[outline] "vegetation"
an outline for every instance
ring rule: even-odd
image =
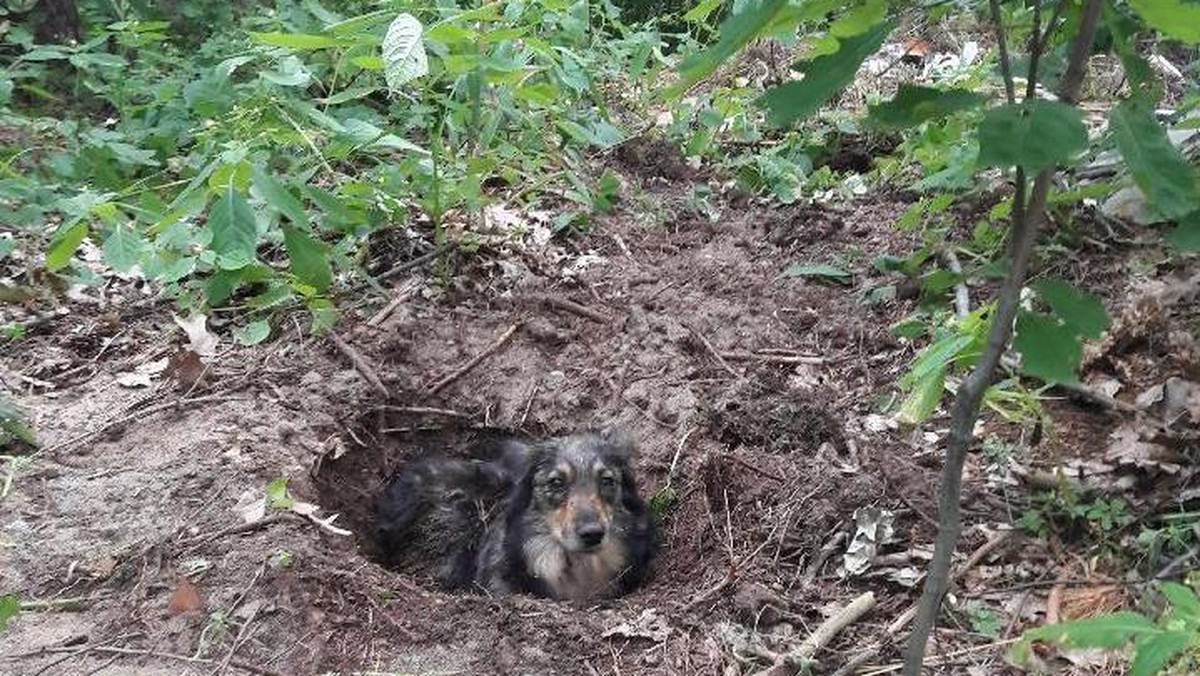
[[[310,333],[328,332],[355,295],[415,258],[486,249],[494,206],[550,211],[554,236],[568,239],[590,231],[621,195],[621,181],[592,158],[652,132],[753,195],[782,205],[853,187],[911,189],[917,198],[895,226],[922,241],[908,256],[879,256],[871,264],[892,281],[865,294],[864,303],[888,302],[904,284],[918,288],[919,308],[892,331],[921,346],[884,411],[909,426],[925,421],[952,395],[951,429],[939,497],[939,536],[905,658],[905,674],[916,675],[947,589],[959,531],[962,470],[982,408],[1008,419],[1048,419],[1040,403],[1052,388],[1083,389],[1077,378],[1086,341],[1100,339],[1111,323],[1101,301],[1040,265],[1077,245],[1068,229],[1048,234],[1046,225],[1123,188],[1136,187],[1176,257],[1200,250],[1200,187],[1195,166],[1167,132],[1195,127],[1197,63],[1185,73],[1186,91],[1166,117],[1157,111],[1165,89],[1147,55],[1149,45],[1194,51],[1200,40],[1200,8],[1181,0],[1044,0],[909,4],[870,0],[705,0],[697,4],[560,0],[428,4],[318,0],[224,3],[81,0],[77,3],[9,3],[0,36],[0,262],[23,270],[0,288],[0,302],[38,306],[73,284],[100,285],[107,275],[138,275],[183,312],[233,312],[239,344],[259,344],[277,334],[285,313],[304,307]],[[1171,607],[1158,618],[1126,612],[1027,631],[1015,654],[1027,664],[1031,641],[1135,649],[1131,674],[1152,674],[1197,648],[1200,607],[1191,588],[1175,583],[1159,586]],[[907,22],[944,20],[954,14],[992,50],[931,86],[904,84],[891,93],[869,93],[864,111],[833,105],[852,94],[859,69]],[[1079,527],[1101,543],[1132,523],[1126,503],[1062,490],[1039,497],[1020,523],[1037,536]],[[1098,126],[1081,112],[1088,60],[1095,53],[1114,53],[1128,81],[1127,92]],[[852,178],[823,162],[844,134],[894,141],[895,150]],[[853,278],[843,261],[801,263],[781,273],[842,284]],[[17,409],[0,399],[0,440],[36,445]],[[969,238],[953,241],[955,207],[988,201]],[[1110,179],[1084,182],[1076,171],[1106,154],[1121,158]],[[745,77],[746,50],[762,44],[773,54],[763,72]],[[283,480],[267,489],[271,507],[287,510],[292,499]],[[996,291],[971,307],[967,281],[983,279]],[[692,200],[701,215],[712,188],[697,185]],[[23,324],[5,321],[4,340],[21,341]],[[0,605],[0,627],[20,606],[7,596]]]

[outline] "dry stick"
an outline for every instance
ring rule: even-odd
[[[142,649],[102,646],[95,646],[86,652],[94,652],[168,659],[197,664],[212,665],[214,666],[218,664],[216,660],[162,652],[146,649]],[[283,676],[278,672],[236,659],[231,659],[228,665],[259,676]],[[78,652],[79,648],[47,648],[40,652],[45,653],[58,653],[67,652],[74,653]]]
[[[408,406],[398,406],[385,405],[376,407],[375,410],[414,415],[423,415],[440,416],[459,419],[470,419],[469,415],[454,410],[430,407]]]
[[[812,659],[816,652],[826,646],[838,633],[858,620],[876,606],[876,600],[873,592],[868,591],[862,594],[832,616],[827,619],[798,646],[793,650],[778,656],[775,667],[759,672],[754,676],[765,676],[771,673],[778,673],[777,667],[788,665],[802,665]]]
[[[335,334],[331,332],[329,336],[331,340],[338,349],[353,365],[369,384],[382,396],[386,399],[391,397],[390,392],[380,379],[373,368],[359,352]]]
[[[861,667],[873,660],[880,654],[881,650],[880,646],[871,646],[849,660],[841,667],[832,673],[831,676],[854,676]]]
[[[452,242],[446,242],[427,253],[395,266],[378,277],[379,280],[387,280],[395,277],[409,270],[417,267],[449,251],[457,245]]]
[[[742,379],[741,374],[734,370],[723,357],[721,353],[717,351],[708,339],[694,326],[690,323],[684,323],[684,325],[712,356],[723,369],[736,379]]]
[[[744,352],[731,351],[719,353],[720,358],[730,361],[759,361],[771,363],[821,365],[825,363],[826,359],[821,357],[793,354],[752,353]]]
[[[606,324],[611,322],[611,318],[600,312],[577,303],[568,299],[549,295],[540,295],[536,297],[538,301],[548,306],[575,314],[590,319],[599,323]]]
[[[961,578],[998,547],[1008,541],[1012,535],[1012,531],[1004,531],[989,540],[982,545],[955,571],[948,576],[947,589],[953,586]],[[896,634],[904,628],[917,614],[922,603],[918,602],[909,608],[889,624],[886,630],[887,635]]]
[[[377,327],[389,318],[401,304],[413,297],[415,294],[418,286],[410,282],[397,289],[392,300],[369,320],[366,325],[373,327]]]
[[[227,395],[208,395],[192,398],[184,398],[177,401],[165,403],[137,410],[127,415],[109,420],[96,429],[83,433],[65,441],[45,448],[47,454],[53,455],[62,450],[68,448],[116,427],[155,413],[191,404],[225,402],[238,400],[238,398]]]
[[[459,379],[500,348],[510,339],[519,327],[520,323],[511,325],[500,338],[465,364],[433,385],[428,390],[428,394],[435,394]]]
[[[926,645],[948,586],[951,561],[961,527],[961,509],[960,502],[963,467],[984,394],[1010,338],[1019,298],[1040,224],[1054,169],[1050,168],[1041,171],[1036,177],[1027,209],[1015,210],[1011,249],[1012,263],[1009,275],[1001,288],[986,347],[974,370],[963,382],[955,399],[950,432],[939,492],[939,515],[941,522],[919,609],[905,653],[903,672],[905,676],[919,676],[924,660]],[[1086,0],[1079,27],[1062,82],[1060,99],[1067,104],[1075,103],[1084,75],[1087,59],[1094,37],[1103,0]],[[1011,93],[1011,72],[1007,67],[1006,86]],[[998,0],[991,0],[994,14],[998,15]],[[997,34],[1003,34],[1003,27],[997,22]],[[1036,72],[1029,78],[1036,81]]]

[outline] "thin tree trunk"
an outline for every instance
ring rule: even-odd
[[[74,0],[41,0],[36,7],[34,13],[37,23],[35,31],[35,37],[38,43],[58,43],[70,40],[81,40],[82,28],[79,14]]]
[[[939,528],[920,606],[906,650],[903,671],[904,676],[918,676],[922,669],[928,638],[935,624],[945,594],[953,555],[961,528],[960,502],[963,464],[973,438],[973,432],[984,395],[1011,335],[1019,298],[1041,222],[1054,168],[1041,171],[1037,176],[1026,208],[1013,212],[1014,221],[1009,251],[1012,257],[1010,272],[1000,291],[986,346],[977,365],[960,387],[953,406],[950,432],[939,492]],[[1074,103],[1082,84],[1103,0],[1086,0],[1080,25],[1072,50],[1067,70],[1063,77],[1060,98],[1067,103]],[[1023,193],[1023,186],[1018,186],[1018,194]]]

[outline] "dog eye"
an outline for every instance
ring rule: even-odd
[[[616,485],[616,480],[613,476],[609,475],[605,475],[600,478],[600,487],[607,489],[613,489]]]

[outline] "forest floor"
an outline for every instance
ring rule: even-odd
[[[857,674],[893,674],[905,628],[890,626],[914,604],[935,531],[937,481],[948,422],[943,410],[918,430],[899,427],[876,406],[909,366],[917,348],[890,331],[918,302],[903,286],[891,303],[864,304],[861,293],[880,281],[869,260],[880,254],[906,255],[920,242],[894,225],[913,197],[880,192],[836,205],[770,206],[731,193],[716,199],[717,220],[693,216],[685,204],[696,174],[665,145],[634,139],[603,160],[626,181],[625,198],[587,234],[450,256],[448,284],[430,266],[414,268],[391,289],[341,299],[347,315],[335,332],[378,381],[373,385],[333,341],[282,322],[271,341],[251,348],[223,340],[200,374],[160,365],[188,343],[166,304],[144,300],[136,284],[118,279],[79,295],[2,350],[0,371],[45,447],[11,474],[0,509],[0,588],[31,602],[0,637],[0,671],[10,674],[158,674],[372,672],[426,674],[738,674],[770,666],[752,655],[792,649],[828,615],[868,590],[878,605],[816,656],[827,672],[878,646]],[[427,451],[465,452],[473,439],[505,429],[544,437],[612,423],[624,425],[641,443],[635,469],[647,497],[670,485],[674,498],[664,512],[664,543],[648,584],[624,598],[587,608],[541,600],[446,593],[378,565],[369,542],[372,499],[384,478],[404,459]],[[1006,674],[1005,651],[1022,629],[1047,620],[1126,605],[1131,597],[1109,550],[1138,528],[1137,519],[1096,538],[1035,537],[1013,526],[1055,467],[1111,480],[1138,516],[1186,499],[1191,475],[1157,453],[1172,446],[1139,439],[1133,422],[1172,404],[1161,396],[1136,415],[1049,391],[1044,402],[1051,424],[986,415],[978,436],[1006,453],[973,453],[967,462],[960,564],[979,551],[961,578],[929,657],[934,673]],[[1134,238],[1085,223],[1079,257],[1049,256],[1043,266],[1103,297],[1115,323],[1107,339],[1089,349],[1084,381],[1119,384],[1118,400],[1197,377],[1196,326],[1195,270],[1172,268],[1156,237]],[[881,547],[865,574],[840,572],[857,513],[864,528],[879,519]],[[284,475],[292,498],[320,506],[315,517],[340,516],[328,528],[290,510],[262,506],[269,483]],[[836,256],[855,276],[847,285],[780,276],[793,262],[827,263]],[[1080,671],[1117,673],[1116,665],[1094,655],[1074,657]],[[486,351],[486,358],[434,394],[430,387]],[[228,336],[227,314],[209,318],[214,333]],[[646,225],[647,208],[658,209],[662,224]],[[963,213],[959,228],[968,233],[974,214]],[[973,288],[975,304],[991,292]]]

